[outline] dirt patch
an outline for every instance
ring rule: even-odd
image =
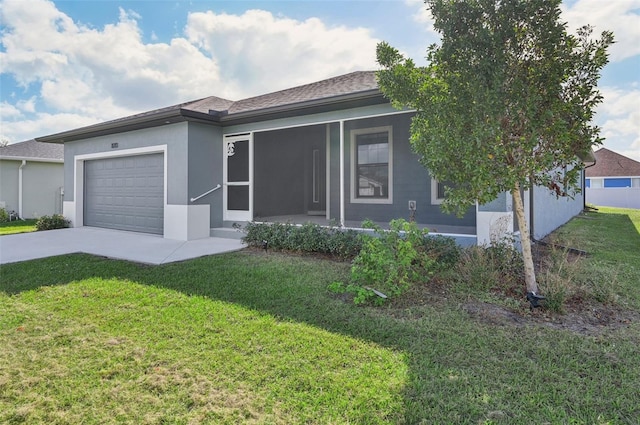
[[[475,319],[481,322],[493,325],[510,326],[541,326],[570,331],[582,335],[596,335],[614,330],[629,327],[632,323],[640,321],[640,312],[629,310],[614,306],[596,305],[592,306],[581,305],[579,310],[568,312],[564,314],[553,314],[541,309],[532,311],[514,311],[505,307],[494,304],[475,301],[463,304],[462,309]]]

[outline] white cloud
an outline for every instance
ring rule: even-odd
[[[16,118],[22,116],[22,114],[19,109],[15,106],[9,103],[5,102],[1,102],[0,105],[0,118],[3,120]]]
[[[625,90],[614,87],[603,87],[601,90],[605,100],[599,107],[597,111],[597,120],[600,124],[602,136],[606,138],[605,145],[614,150],[628,156],[640,158],[640,90],[636,89],[630,90]]]
[[[594,34],[598,35],[604,30],[613,31],[616,42],[610,49],[611,61],[619,61],[640,54],[640,0],[615,0],[611,1],[593,0],[579,0],[569,6],[562,4],[562,18],[567,20],[570,30],[589,24],[594,27]]]
[[[141,17],[133,12],[121,9],[118,21],[100,28],[89,27],[78,23],[57,9],[50,0],[7,0],[1,3],[1,16],[4,26],[0,39],[5,52],[0,52],[3,73],[11,74],[17,82],[31,93],[36,89],[38,98],[4,100],[3,108],[11,112],[4,114],[3,131],[15,141],[165,106],[210,95],[236,99],[310,82],[358,69],[374,69],[376,41],[365,28],[329,27],[315,17],[300,21],[258,10],[248,11],[241,15],[206,13],[193,13],[189,15],[184,37],[178,35],[169,42],[158,42],[152,33],[150,43],[145,43],[138,22]]]
[[[423,0],[405,0],[405,2],[410,8],[414,8],[415,10],[413,17],[414,20],[422,25],[423,25],[423,29],[427,32],[433,33],[439,40],[439,35],[433,27],[434,20],[433,16],[426,6]]]
[[[36,98],[37,97],[33,96],[27,100],[19,100],[16,105],[19,110],[29,113],[31,113],[35,112],[35,106]]]
[[[363,28],[327,27],[320,19],[312,18],[301,21],[273,15],[269,12],[260,10],[250,10],[241,15],[218,14],[211,11],[190,14],[185,32],[190,42],[198,46],[220,64],[222,77],[226,87],[221,87],[226,92],[237,98],[263,93],[314,81],[331,76],[358,70],[376,68],[375,48],[378,41],[371,36],[369,30]]]

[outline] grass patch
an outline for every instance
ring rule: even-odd
[[[31,232],[36,231],[36,224],[37,220],[33,219],[26,220],[17,220],[8,222],[0,223],[0,236],[5,235],[23,233]]]
[[[613,292],[618,300],[623,304],[640,310],[640,209],[628,209],[599,207],[598,211],[584,213],[581,217],[575,218],[557,231],[554,236],[559,243],[589,252],[589,257],[584,260],[585,266],[584,274],[589,285],[596,291],[603,291],[602,297],[607,298],[609,292]]]
[[[423,298],[378,308],[358,307],[327,291],[329,283],[349,277],[349,264],[259,251],[246,251],[160,266],[147,266],[84,255],[69,255],[1,266],[0,293],[0,423],[110,423],[409,424],[432,423],[529,424],[533,423],[634,424],[639,416],[640,326],[639,321],[591,335],[559,329],[533,322],[506,324],[478,320],[462,307],[461,298],[428,297],[428,293],[409,292]],[[612,248],[606,244],[587,249],[593,254],[588,259],[606,267],[606,255],[599,250]],[[629,305],[637,305],[639,293],[626,289],[620,293]],[[626,262],[619,273],[622,289],[630,285]],[[586,232],[583,241],[615,235]],[[577,218],[578,228],[596,221]],[[601,220],[607,222],[609,213],[599,212]]]

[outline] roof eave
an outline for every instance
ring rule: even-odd
[[[188,121],[195,121],[211,123],[219,121],[219,117],[205,113],[181,108],[169,111],[163,111],[158,113],[142,116],[137,116],[93,125],[51,135],[35,138],[36,141],[50,143],[62,143],[95,137],[154,127]]]
[[[38,162],[59,163],[63,163],[64,161],[63,159],[43,158],[37,157],[15,156],[8,156],[0,155],[0,160],[12,160],[19,161]]]

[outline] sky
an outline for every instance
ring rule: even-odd
[[[375,52],[376,44],[384,39],[423,66],[427,46],[438,41],[431,19],[421,0],[328,0],[314,1],[106,0],[0,0],[0,139],[13,143],[213,95],[234,100],[271,92],[359,70],[376,70]],[[607,29],[614,32],[616,42],[610,49],[610,62],[603,71],[599,86],[605,101],[598,107],[595,120],[605,138],[604,147],[640,161],[640,0],[565,0],[562,4],[562,18],[572,31],[585,24],[593,25],[596,35]]]

